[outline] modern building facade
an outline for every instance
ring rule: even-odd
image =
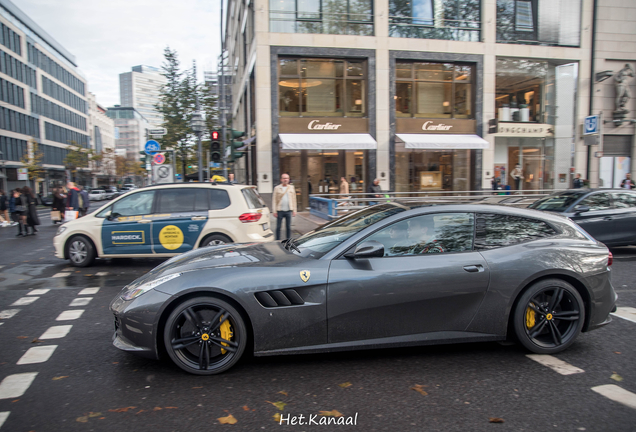
[[[89,91],[88,96],[89,115],[88,118],[88,128],[90,135],[92,148],[96,155],[101,155],[102,159],[92,162],[93,182],[92,187],[112,185],[115,181],[115,163],[114,159],[115,141],[115,131],[114,120],[107,116],[107,110],[97,102],[94,94]]]
[[[254,172],[260,192],[270,194],[282,172],[289,172],[306,206],[309,184],[313,193],[335,192],[341,176],[349,180],[351,192],[363,191],[377,177],[383,190],[400,192],[463,191],[490,189],[494,177],[500,185],[524,191],[569,188],[575,172],[587,173],[588,153],[580,128],[589,112],[594,0],[383,0],[303,2],[288,0],[230,0],[226,18],[226,50],[233,73],[231,118],[234,129],[256,131],[251,150],[255,160]],[[635,27],[632,8],[619,0],[598,0],[596,22],[623,15],[631,36]],[[629,38],[623,52],[604,56],[633,62],[634,45],[629,36],[608,33],[604,38]],[[600,12],[602,4],[612,11]],[[616,32],[625,33],[621,23]],[[625,132],[633,126],[623,124]]]
[[[66,179],[64,160],[71,144],[88,150],[90,143],[88,127],[87,82],[78,70],[75,57],[49,35],[9,0],[0,0],[0,149],[6,174],[2,187],[9,189],[28,184],[19,173],[25,160],[33,157],[36,147],[40,163],[44,170],[30,183],[39,192],[48,193],[50,186],[63,183]]]
[[[163,121],[163,116],[155,110],[155,105],[159,103],[161,87],[166,84],[166,79],[161,73],[159,68],[149,66],[142,65],[132,67],[132,71],[120,74],[120,106],[125,107],[133,107],[147,120],[152,128],[161,127]]]
[[[107,109],[106,115],[114,121],[115,133],[115,149],[125,151],[127,159],[139,160],[139,152],[143,150],[147,137],[147,129],[150,127],[148,122],[134,107],[127,107],[115,106]]]

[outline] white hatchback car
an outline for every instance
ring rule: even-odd
[[[106,191],[101,189],[94,189],[89,192],[89,200],[92,201],[100,201],[106,199]]]
[[[254,186],[205,183],[179,183],[175,184],[151,186],[131,191],[88,215],[61,225],[54,239],[55,254],[58,258],[69,259],[72,265],[80,267],[89,266],[95,258],[146,257],[170,257],[180,253],[206,246],[230,243],[257,242],[269,242],[275,238],[269,224],[270,212]]]

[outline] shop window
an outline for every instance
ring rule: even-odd
[[[389,0],[389,36],[396,37],[436,39],[480,42],[481,28],[481,0]]]
[[[550,111],[554,109],[554,66],[545,61],[540,61],[506,58],[498,58],[496,65],[496,116],[500,122],[526,122],[551,123]]]
[[[497,0],[497,43],[506,43],[578,47],[580,43],[581,0]]]
[[[470,190],[470,150],[428,150],[406,149],[404,143],[395,143],[395,174],[396,178],[395,185],[397,192],[457,191],[465,191]]]
[[[474,107],[473,66],[469,65],[449,63],[427,63],[397,62],[396,67],[396,83],[395,108],[397,117],[444,118],[470,119],[474,118]]]
[[[324,0],[319,2],[312,0],[270,0],[270,32],[362,35],[372,36],[374,32],[373,21],[373,0]]]
[[[279,59],[279,115],[283,117],[366,117],[367,94],[366,85],[366,62],[362,61],[311,59],[284,59]]]

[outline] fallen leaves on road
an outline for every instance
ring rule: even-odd
[[[501,418],[493,417],[495,418],[489,418],[489,422],[492,423],[504,423],[504,420]]]
[[[88,422],[89,418],[99,417],[103,415],[102,414],[101,412],[93,413],[95,412],[91,412],[87,415],[83,416],[77,418],[76,420],[77,422],[86,423]]]
[[[319,414],[323,416],[340,417],[344,416],[343,415],[343,414],[336,410],[331,410],[333,411],[320,411]]]
[[[218,420],[220,424],[236,424],[237,422],[237,420],[233,415],[229,414],[229,415],[225,417],[221,417],[216,420]]]
[[[70,377],[68,376],[56,376],[58,377],[53,377],[52,380],[59,380],[64,379]]]
[[[615,373],[611,375],[610,378],[618,382],[624,381],[623,380],[623,378],[619,375]]]
[[[423,386],[424,388],[425,386],[417,384],[410,388],[411,389],[418,392],[419,393],[425,396],[429,394],[423,390]]]
[[[242,407],[244,411],[248,411],[250,410],[248,406],[246,405]]]
[[[160,407],[156,407],[152,410],[154,411],[158,411],[163,409]]]
[[[25,339],[29,337],[27,336],[19,336],[16,338],[21,339]]]
[[[19,401],[21,399],[16,399],[11,402],[14,403],[15,403]]]
[[[353,385],[349,382],[347,382],[339,384],[339,387],[344,388],[346,388],[351,386]]]
[[[279,410],[283,411],[285,406],[288,404],[281,401],[277,402],[265,401],[273,405],[279,409]]]
[[[616,354],[621,354],[621,352],[613,352]]]
[[[203,386],[200,386],[196,387],[192,387],[192,389],[199,389],[203,388]]]
[[[33,339],[31,343],[42,343],[45,342],[36,338],[34,339]]]
[[[276,422],[280,423],[281,417],[280,413],[276,413],[273,417]]]
[[[129,407],[113,409],[109,409],[109,412],[127,412],[130,410],[138,408],[134,406],[129,406]]]
[[[286,396],[288,396],[288,393],[285,391],[280,391],[277,393],[282,394]]]

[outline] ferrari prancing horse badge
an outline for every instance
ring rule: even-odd
[[[301,271],[300,272],[300,277],[302,281],[306,283],[309,280],[310,276],[310,271],[308,270],[303,270]]]

